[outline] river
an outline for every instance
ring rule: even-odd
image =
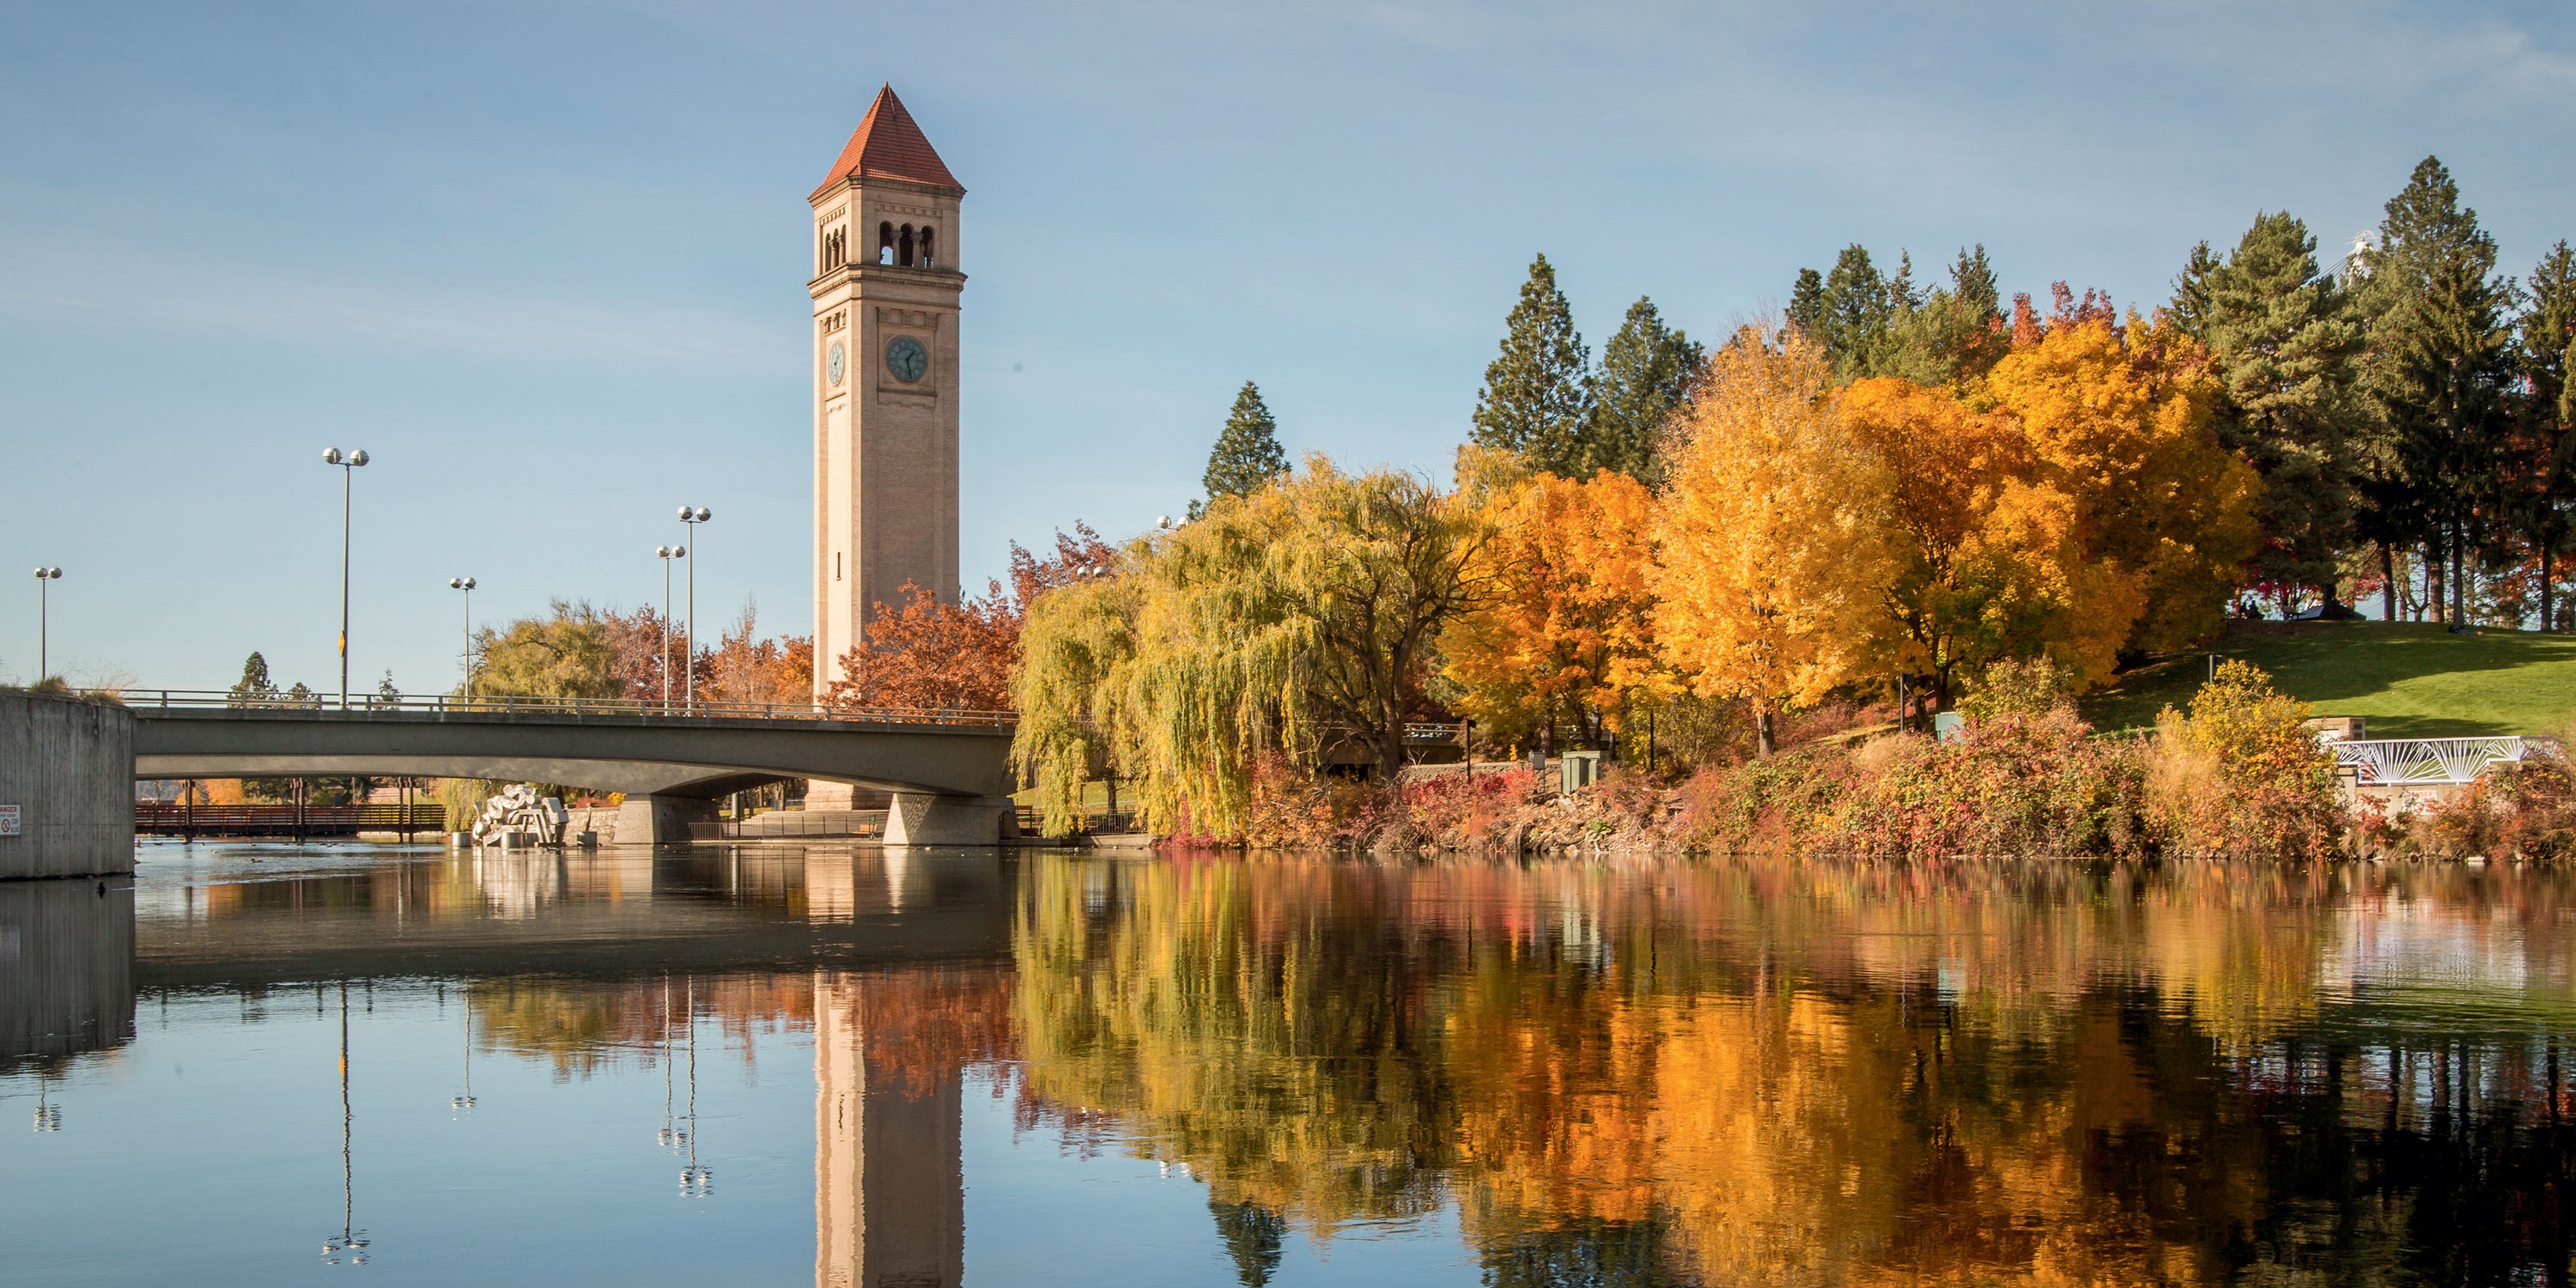
[[[2576,981],[2576,876],[2526,868],[1978,865],[1958,868],[1554,862],[1393,866],[1309,858],[1161,858],[781,847],[466,857],[427,848],[142,844],[133,881],[0,884],[0,1278],[12,1284],[282,1284],[341,1270],[410,1283],[946,1285],[950,1284],[2568,1284]]]

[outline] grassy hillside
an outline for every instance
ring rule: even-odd
[[[2576,636],[2487,629],[2455,635],[2435,625],[2348,623],[2251,623],[2235,625],[2208,650],[2260,665],[2288,692],[2315,705],[2319,714],[2366,716],[2371,737],[2400,737],[2555,733],[2576,715]],[[2143,666],[2083,700],[2084,715],[2101,729],[2150,725],[2162,706],[2185,704],[2208,673],[2205,652]]]

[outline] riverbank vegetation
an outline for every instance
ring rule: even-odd
[[[1226,461],[1188,523],[1122,547],[1107,575],[1029,603],[1013,697],[1024,718],[1014,753],[1053,832],[1075,827],[1092,779],[1129,781],[1147,829],[1169,836],[1245,844],[1567,844],[1563,826],[1512,801],[1513,778],[1400,772],[1408,724],[1471,720],[1469,755],[1600,747],[1618,763],[1604,785],[1545,807],[1586,816],[1580,826],[1720,853],[1785,848],[1894,857],[2021,853],[2322,856],[2387,832],[2346,817],[2299,698],[2348,691],[2309,666],[2286,691],[2241,661],[2177,686],[2122,670],[2207,649],[2227,621],[2259,610],[2350,618],[2345,602],[2384,591],[2384,617],[2555,627],[2565,606],[2553,590],[2576,463],[2566,367],[2576,336],[2576,262],[2562,243],[2522,286],[2495,273],[2495,247],[2439,162],[2428,158],[2336,274],[2295,217],[2264,212],[2231,251],[2194,250],[2167,305],[2143,313],[2065,284],[2006,304],[1983,248],[1962,251],[1939,288],[1879,270],[1860,246],[1797,281],[1786,315],[1701,347],[1639,300],[1595,368],[1544,256],[1530,267],[1447,489],[1385,470],[1355,474],[1319,457],[1285,470],[1268,414],[1228,427]],[[1965,714],[1951,738],[1930,737],[1932,714]],[[2088,711],[2137,735],[2097,738]]]

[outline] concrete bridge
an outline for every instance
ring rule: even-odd
[[[135,715],[135,778],[147,780],[355,775],[475,778],[558,783],[626,795],[619,819],[619,840],[685,841],[689,821],[712,819],[718,797],[789,778],[817,779],[893,793],[884,840],[889,845],[991,845],[1002,839],[1012,817],[1007,754],[1014,724],[1010,713],[703,705],[687,713],[641,702],[455,698],[380,700],[344,709],[282,698],[235,706],[226,695],[131,689],[122,696]]]

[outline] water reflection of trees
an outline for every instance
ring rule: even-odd
[[[2568,1266],[2556,1197],[2567,1181],[2560,1043],[2570,1030],[2564,879],[2525,872],[2179,867],[2152,873],[2031,868],[1614,870],[1598,867],[1384,869],[1329,863],[1119,865],[1033,862],[1015,935],[1020,1052],[1031,1097],[1076,1123],[1111,1121],[1135,1151],[1206,1177],[1222,1229],[1258,1229],[1262,1213],[1320,1234],[1347,1220],[1402,1218],[1454,1201],[1495,1283],[2206,1282],[2303,1274],[2477,1283],[2518,1266]],[[2430,980],[2477,1012],[2447,1016],[2415,994]]]
[[[472,980],[464,986],[481,1051],[549,1059],[558,1078],[583,1077],[623,1065],[658,1067],[667,1035],[688,1025],[686,1010],[692,998],[698,1018],[716,1027],[726,1047],[748,1065],[756,1060],[755,1036],[765,1033],[810,1031],[813,1015],[813,992],[809,976],[741,974],[700,978],[685,992],[658,977],[604,981],[569,977],[506,977]]]

